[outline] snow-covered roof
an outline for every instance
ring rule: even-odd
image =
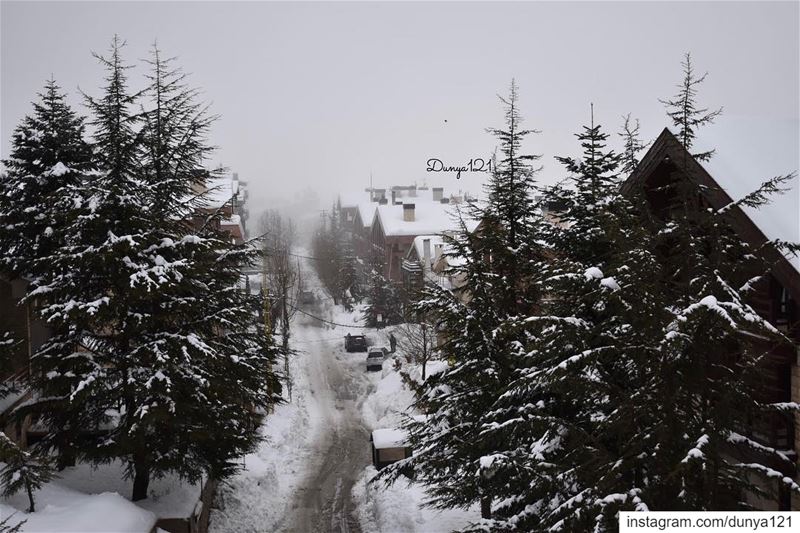
[[[375,210],[378,205],[376,202],[362,202],[357,205],[359,215],[361,219],[363,225],[368,228],[371,227],[375,212]]]
[[[231,176],[225,176],[223,177],[213,178],[207,181],[206,185],[208,192],[206,196],[206,200],[210,207],[216,208],[220,207],[230,201],[234,195],[238,192],[238,181],[234,180]]]
[[[370,200],[370,192],[363,190],[359,191],[351,192],[344,192],[339,194],[340,208],[353,208],[362,203],[368,203]]]
[[[431,264],[433,263],[435,258],[436,246],[444,246],[444,240],[442,235],[420,235],[415,237],[411,247],[409,249],[409,255],[412,249],[415,251],[420,261],[424,258],[424,240],[430,240],[430,258]]]
[[[377,429],[372,432],[373,444],[376,449],[381,449],[403,447],[407,446],[408,434],[405,430],[399,429]]]
[[[241,219],[240,215],[236,214],[232,214],[229,218],[221,220],[220,224],[223,225],[237,225],[241,226]]]
[[[465,213],[456,206],[425,200],[414,202],[414,221],[408,221],[404,220],[404,205],[378,205],[375,215],[375,220],[379,220],[386,236],[410,236],[438,234],[460,230],[459,212],[464,219],[468,231],[472,231],[477,225],[477,221],[467,217]]]

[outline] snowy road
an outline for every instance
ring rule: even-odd
[[[351,497],[353,484],[370,462],[369,434],[362,421],[363,401],[374,388],[379,376],[365,373],[365,353],[344,353],[342,337],[353,329],[331,326],[298,312],[293,319],[291,345],[298,353],[292,356],[293,400],[278,407],[266,420],[261,430],[264,440],[256,451],[244,459],[245,469],[220,487],[211,517],[210,533],[361,533]],[[358,313],[346,313],[321,297],[319,304],[302,310],[334,322],[353,324],[360,322]],[[307,283],[322,297],[315,274],[304,268]]]
[[[369,435],[361,420],[360,406],[373,382],[364,374],[364,355],[343,353],[341,339],[324,340],[331,332],[314,319],[303,317],[298,321],[308,330],[305,338],[310,344],[314,342],[313,329],[321,340],[311,349],[319,355],[309,358],[308,372],[312,395],[316,400],[323,416],[317,436],[312,445],[311,455],[314,459],[309,472],[296,491],[290,513],[279,526],[279,530],[301,533],[313,532],[348,533],[361,532],[358,523],[352,513],[351,493],[354,482],[369,462]]]

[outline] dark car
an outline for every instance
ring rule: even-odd
[[[309,291],[301,291],[299,297],[299,303],[306,305],[310,305],[315,303],[315,295],[313,291],[307,290]]]
[[[351,335],[349,334],[345,336],[345,350],[348,352],[367,352],[368,348],[367,347],[366,337],[363,335]]]

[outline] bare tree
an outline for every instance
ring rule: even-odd
[[[421,365],[421,377],[424,382],[426,378],[427,368],[428,362],[432,359],[436,348],[436,330],[433,324],[427,322],[423,320],[419,322],[406,322],[396,326],[395,330],[399,335],[397,341],[398,345],[406,357],[407,361],[416,363]]]
[[[281,347],[284,358],[284,371],[289,401],[292,399],[292,380],[289,362],[292,351],[289,347],[291,321],[296,312],[298,297],[301,287],[301,277],[299,265],[292,253],[292,248],[296,235],[295,229],[291,219],[285,218],[276,210],[270,210],[261,215],[260,228],[263,234],[263,264],[265,285],[263,289],[268,306],[267,315],[270,319],[270,326],[274,331],[279,325],[282,342]]]

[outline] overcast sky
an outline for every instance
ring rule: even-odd
[[[512,76],[518,81],[526,126],[543,131],[526,145],[530,151],[543,154],[543,179],[552,180],[564,175],[552,156],[576,153],[574,133],[589,120],[589,104],[594,101],[596,121],[617,132],[624,112],[641,119],[644,136],[653,139],[668,122],[658,98],[671,97],[681,76],[681,55],[691,50],[697,70],[710,72],[699,96],[700,104],[725,107],[715,131],[729,133],[739,145],[748,146],[750,138],[772,146],[776,155],[764,173],[798,169],[799,2],[696,2],[428,3],[106,2],[1,2],[2,90],[1,101],[2,155],[8,155],[10,134],[51,73],[79,107],[79,89],[98,95],[102,71],[90,51],[105,52],[114,32],[129,42],[124,54],[132,63],[145,56],[154,39],[168,55],[174,54],[221,118],[213,130],[212,142],[220,147],[210,164],[224,164],[250,182],[254,210],[310,186],[327,199],[340,190],[367,187],[371,171],[376,184],[439,182],[472,190],[486,175],[466,174],[459,183],[454,176],[426,174],[426,159],[438,156],[449,164],[463,164],[473,157],[489,156],[495,144],[484,128],[502,124],[502,109],[495,95],[506,91]],[[131,71],[133,83],[139,83],[143,68]],[[750,124],[759,125],[758,135],[751,133]]]

